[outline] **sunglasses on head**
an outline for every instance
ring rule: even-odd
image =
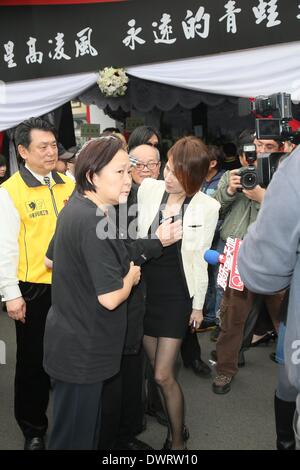
[[[93,142],[95,141],[108,140],[121,140],[117,137],[112,135],[108,135],[106,136],[102,136],[94,138],[91,139],[84,143],[80,150],[76,153],[77,158],[82,151],[83,150]]]

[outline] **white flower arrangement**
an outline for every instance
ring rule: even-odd
[[[99,71],[99,77],[97,83],[101,91],[105,96],[109,97],[113,97],[124,96],[127,89],[127,85],[129,79],[124,70],[124,69],[120,68],[106,67],[104,69]]]

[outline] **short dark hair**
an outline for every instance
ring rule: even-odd
[[[188,136],[180,139],[170,148],[167,155],[169,160],[171,157],[174,167],[174,173],[187,195],[192,196],[199,191],[208,172],[210,160],[207,146],[198,138],[194,136]]]
[[[122,133],[114,131],[110,131],[106,130],[100,134],[100,137],[105,136],[113,136],[117,138],[121,141],[123,145],[123,149],[127,152],[127,142],[125,137]]]
[[[103,136],[97,139],[93,140],[86,143],[79,152],[76,163],[75,170],[76,187],[79,193],[83,194],[86,191],[96,191],[95,187],[91,181],[94,174],[98,174],[114,157],[119,150],[123,149],[122,142],[118,137],[110,136]],[[89,175],[90,182],[88,179],[87,175]]]
[[[214,161],[214,159],[217,163],[217,167],[216,165],[217,170],[220,170],[224,161],[224,157],[225,157],[224,153],[221,147],[216,145],[209,145],[207,146],[209,155],[210,161]]]
[[[102,132],[102,134],[107,133],[121,133],[120,129],[116,127],[109,127],[105,128]]]
[[[31,131],[35,129],[53,133],[54,136],[57,140],[57,132],[54,126],[44,119],[38,117],[38,118],[33,117],[24,121],[17,126],[14,132],[14,138],[16,146],[21,145],[28,149],[31,142]]]
[[[0,154],[0,166],[5,166],[9,165],[7,163],[7,161],[4,155],[2,154]]]
[[[228,142],[224,144],[223,145],[223,150],[224,154],[228,157],[233,157],[231,156],[237,157],[237,149],[236,145],[232,142]]]
[[[254,130],[248,129],[244,129],[238,137],[238,143],[237,141],[238,147],[238,155],[241,156],[243,155],[243,146],[248,144],[252,144],[253,143],[255,138],[255,134]]]
[[[147,143],[152,136],[155,135],[158,139],[159,145],[161,139],[159,131],[155,128],[150,126],[138,126],[138,127],[134,129],[129,138],[128,143],[128,147],[129,151],[134,148],[138,146],[143,144],[147,144]]]

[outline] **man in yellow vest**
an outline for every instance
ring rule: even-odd
[[[42,366],[43,356],[43,340],[46,317],[51,304],[51,272],[44,266],[44,258],[49,243],[54,233],[58,214],[66,203],[74,188],[74,184],[69,178],[54,171],[57,160],[57,145],[55,128],[46,121],[39,118],[30,118],[19,125],[15,132],[15,141],[19,154],[23,160],[19,171],[9,178],[0,188],[0,209],[1,217],[0,240],[1,251],[0,264],[0,292],[6,304],[8,316],[15,320],[17,347],[17,356],[15,382],[15,417],[25,437],[25,450],[44,450],[44,438],[47,428],[47,418],[46,413],[49,397],[50,381]]]

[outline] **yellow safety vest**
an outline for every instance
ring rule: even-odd
[[[47,249],[55,231],[57,216],[67,202],[74,189],[74,184],[70,179],[63,175],[56,172],[52,172],[52,179],[51,188],[41,184],[24,166],[21,166],[19,171],[12,176],[5,182],[2,185],[8,192],[20,216],[20,229],[18,241],[19,249],[18,280],[33,283],[51,284],[51,271],[45,267],[44,260]]]

